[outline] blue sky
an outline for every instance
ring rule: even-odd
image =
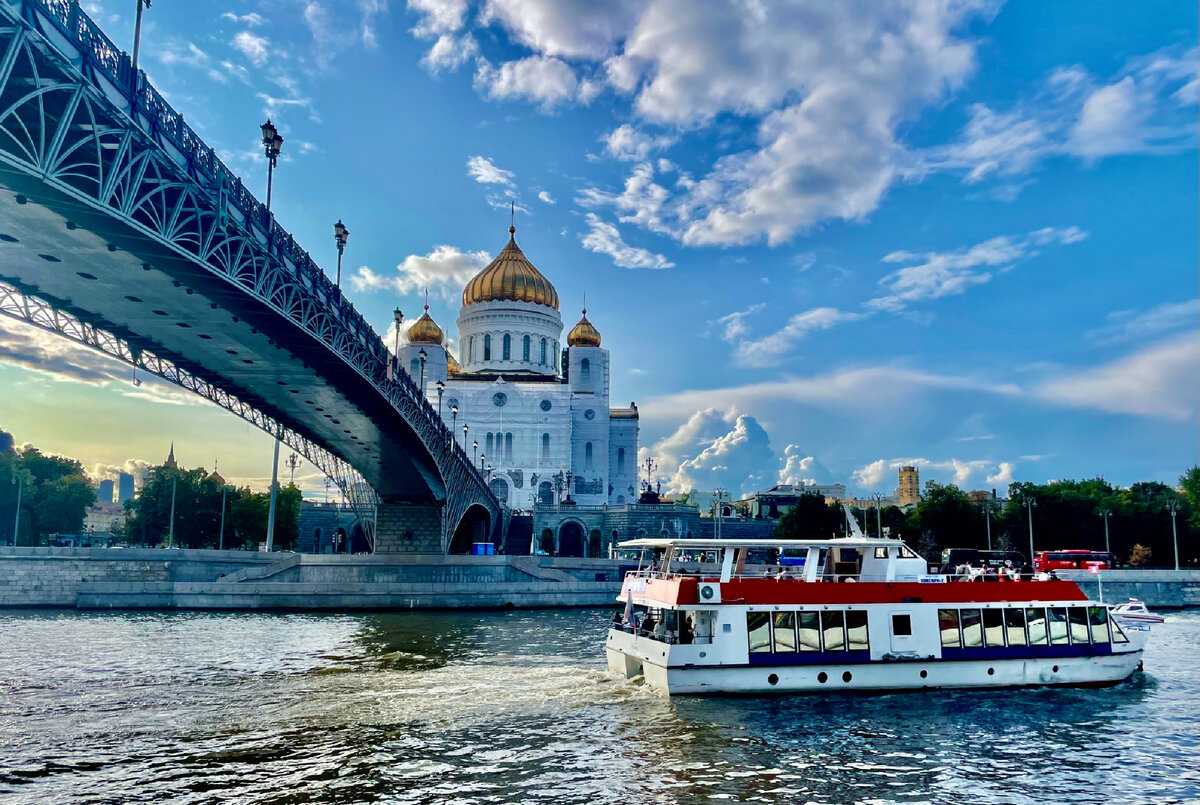
[[[1009,481],[1102,475],[1115,483],[1174,479],[1197,459],[1200,386],[1200,303],[1197,299],[1197,10],[1194,3],[1135,4],[954,2],[769,4],[764,2],[485,0],[261,0],[156,4],[145,14],[142,63],[155,84],[261,197],[266,183],[257,126],[269,114],[286,137],[273,206],[281,222],[333,273],[332,223],[340,217],[352,231],[343,270],[352,300],[384,334],[396,305],[415,315],[428,284],[433,317],[453,335],[461,285],[505,243],[509,203],[517,204],[518,241],[559,291],[568,328],[584,300],[613,357],[613,403],[636,400],[642,412],[641,444],[659,461],[668,488],[751,490],[798,479],[841,481],[860,491],[892,490],[900,463],[918,463],[923,478],[1002,490]],[[0,323],[0,428],[98,469],[159,460],[173,438],[180,458],[261,487],[270,471],[270,441],[228,416],[151,383],[134,390],[124,369],[8,323]],[[130,3],[96,0],[84,4],[117,43],[132,42]],[[296,477],[316,495],[321,480],[306,466]]]

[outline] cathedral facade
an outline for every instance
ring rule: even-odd
[[[407,342],[399,350],[400,365],[421,385],[429,401],[487,478],[500,503],[516,510],[532,510],[534,506],[571,502],[589,506],[629,504],[638,500],[637,453],[639,420],[636,406],[610,408],[610,354],[601,347],[601,335],[585,314],[567,334],[563,347],[559,297],[550,281],[529,262],[515,241],[515,227],[509,227],[510,240],[491,263],[471,279],[463,291],[458,323],[458,358],[448,350],[443,330],[426,311],[407,330]]]

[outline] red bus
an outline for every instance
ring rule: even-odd
[[[1089,569],[1093,568],[1106,569],[1115,567],[1115,557],[1110,553],[1085,550],[1061,550],[1057,551],[1036,551],[1033,564],[1035,572],[1047,572],[1051,570],[1072,569]]]

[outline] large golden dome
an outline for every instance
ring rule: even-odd
[[[586,317],[586,307],[582,312],[582,318],[568,334],[567,339],[568,346],[591,347],[601,347],[601,335]]]
[[[547,306],[557,310],[559,306],[558,296],[554,287],[528,260],[515,242],[515,227],[509,226],[510,240],[493,261],[467,284],[463,292],[463,304],[467,305],[484,302],[502,300],[525,302]]]
[[[444,334],[442,330],[428,314],[428,304],[424,308],[424,312],[408,330],[407,339],[410,344],[426,344],[441,345],[444,339]]]

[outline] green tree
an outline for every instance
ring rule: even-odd
[[[806,493],[799,496],[796,503],[781,519],[775,530],[775,535],[782,539],[794,540],[799,539],[826,539],[841,534],[844,518],[840,504],[827,505],[823,496],[811,493]]]
[[[42,454],[36,447],[29,447],[14,455],[17,459],[8,465],[7,479],[10,487],[14,487],[13,478],[18,474],[24,478],[21,497],[21,543],[26,544],[41,544],[53,533],[75,534],[81,531],[87,510],[95,501],[95,493],[79,462],[68,458]],[[11,492],[15,502],[15,488]]]
[[[925,486],[925,492],[921,500],[909,515],[906,527],[908,536],[915,538],[918,552],[931,562],[940,561],[940,548],[977,547],[986,548],[986,527],[981,510],[961,489],[954,485],[943,485],[930,480]]]

